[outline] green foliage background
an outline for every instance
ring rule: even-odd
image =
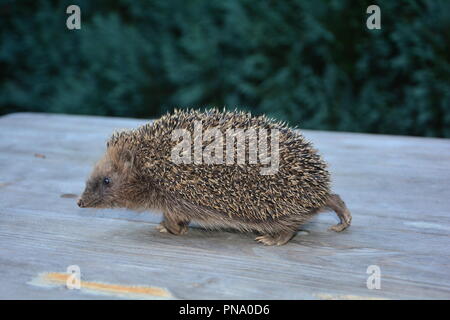
[[[450,137],[450,0],[413,1],[361,1],[189,0],[145,1],[128,0],[54,1],[0,0],[0,114],[19,111],[55,112],[137,117],[155,117],[175,107],[200,107],[209,106],[250,109],[257,114],[265,113],[304,128]],[[82,14],[82,29],[75,31],[66,29],[66,7],[71,4],[79,4]],[[382,30],[367,30],[366,25],[366,9],[371,3],[381,6]]]

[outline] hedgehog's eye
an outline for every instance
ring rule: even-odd
[[[110,182],[110,178],[106,177],[103,179],[103,184],[105,185],[109,185],[111,181]]]

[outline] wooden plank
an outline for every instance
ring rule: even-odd
[[[122,285],[138,285],[165,288],[177,299],[311,299],[344,298],[450,298],[450,190],[447,185],[450,180],[450,140],[412,137],[312,131],[304,131],[305,136],[315,144],[329,163],[335,191],[341,195],[353,213],[353,225],[341,234],[326,231],[329,225],[337,223],[333,213],[323,213],[305,226],[291,242],[281,247],[265,247],[253,241],[254,235],[220,231],[205,231],[194,226],[186,236],[178,237],[159,233],[154,228],[160,219],[160,215],[122,210],[103,210],[79,209],[70,195],[80,193],[93,164],[104,150],[106,140],[114,129],[136,127],[144,120],[25,113],[0,117],[0,282],[0,298],[81,299],[101,299],[106,297],[79,290],[69,290],[64,287],[40,287],[29,283],[40,274],[47,272],[65,272],[68,265],[80,265],[83,280]],[[366,286],[368,265],[378,265],[381,270],[381,290],[369,290]]]

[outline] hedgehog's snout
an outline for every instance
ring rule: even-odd
[[[77,203],[80,208],[84,208],[85,206],[84,202],[82,198],[79,198],[77,202]]]
[[[77,201],[77,205],[81,208],[88,208],[90,204],[90,200],[89,197],[86,197],[86,192],[83,192],[81,196],[79,197]]]

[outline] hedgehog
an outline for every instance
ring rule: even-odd
[[[311,143],[307,141],[297,129],[264,115],[255,116],[248,112],[210,109],[204,111],[194,110],[175,110],[154,121],[131,130],[115,131],[106,143],[106,152],[96,164],[86,183],[85,189],[78,201],[78,206],[84,208],[125,208],[138,211],[153,210],[162,212],[163,218],[157,228],[160,232],[176,235],[185,234],[191,221],[206,229],[232,229],[257,235],[255,240],[265,245],[284,245],[294,237],[301,226],[316,214],[328,210],[335,210],[340,222],[329,229],[338,232],[345,230],[351,224],[351,214],[339,195],[332,193],[330,189],[330,175],[325,162]]]

